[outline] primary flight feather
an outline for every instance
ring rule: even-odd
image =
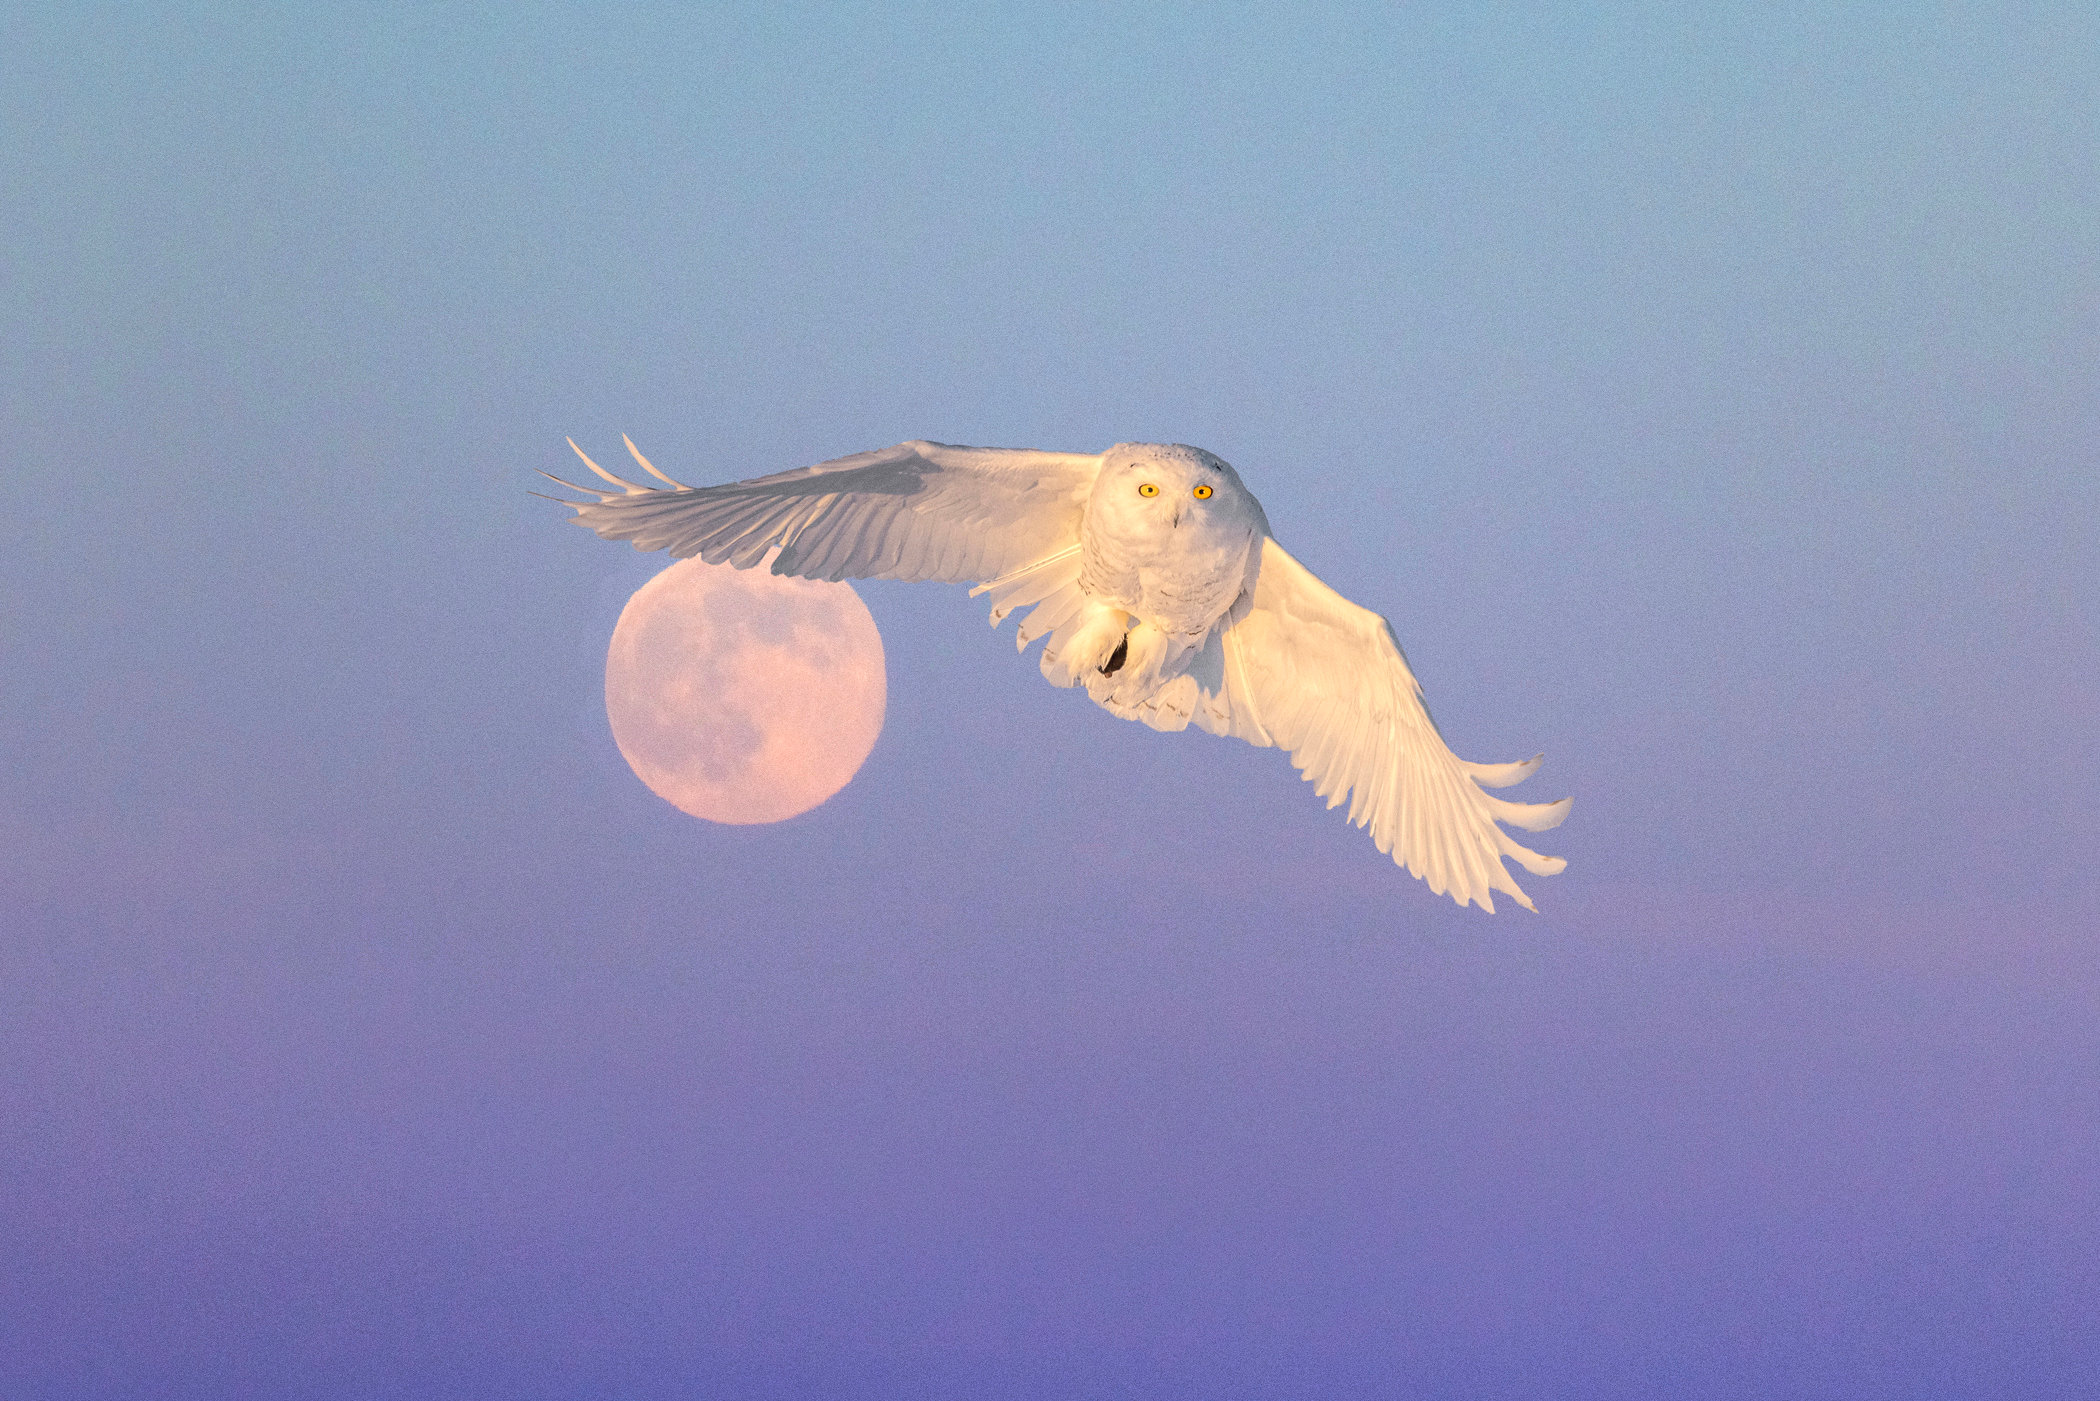
[[[575,451],[611,489],[556,482],[595,499],[570,504],[582,526],[640,549],[750,568],[772,553],[772,572],[823,579],[871,578],[968,582],[991,599],[993,625],[1022,607],[1018,646],[1042,637],[1041,672],[1059,686],[1081,686],[1109,712],[1164,730],[1199,729],[1285,750],[1331,808],[1348,801],[1350,819],[1432,890],[1492,911],[1495,890],[1535,909],[1503,864],[1506,857],[1537,876],[1559,873],[1566,862],[1526,849],[1497,824],[1539,832],[1560,823],[1572,803],[1516,804],[1485,792],[1528,778],[1540,763],[1470,764],[1444,745],[1387,621],[1331,590],[1272,539],[1262,507],[1223,459],[1184,444],[1121,443],[1098,455],[968,447],[916,441],[746,481],[696,489],[665,477],[627,440],[628,451],[663,488],[628,483]]]

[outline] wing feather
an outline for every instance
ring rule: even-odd
[[[577,455],[615,490],[568,486],[594,500],[570,503],[579,523],[608,539],[628,540],[638,548],[750,568],[775,549],[772,572],[830,579],[871,577],[973,582],[1019,569],[1073,546],[1100,460],[1099,455],[955,446],[917,440],[800,469],[718,486],[648,489],[614,476],[577,449]],[[645,471],[669,484],[666,478],[629,443],[629,450]]]
[[[647,472],[670,487],[676,489],[688,489],[685,484],[669,477],[654,467],[627,435],[622,434],[623,442],[637,463]]]
[[[1225,636],[1221,728],[1252,743],[1280,745],[1331,807],[1349,799],[1349,820],[1368,829],[1378,847],[1440,894],[1492,911],[1496,891],[1535,908],[1502,862],[1509,857],[1534,874],[1556,874],[1566,863],[1526,849],[1496,825],[1498,821],[1527,830],[1545,830],[1565,818],[1571,799],[1549,804],[1516,804],[1483,791],[1521,781],[1537,769],[1538,759],[1499,765],[1469,764],[1450,752],[1422,700],[1419,687],[1385,619],[1336,594],[1271,539],[1266,538],[1251,607]]]

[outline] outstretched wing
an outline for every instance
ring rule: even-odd
[[[955,446],[916,441],[746,481],[701,488],[683,486],[657,472],[628,441],[628,449],[646,471],[669,485],[653,490],[615,477],[577,450],[587,465],[617,491],[556,481],[598,499],[567,503],[577,512],[577,521],[606,539],[629,540],[639,549],[751,568],[777,547],[772,573],[825,579],[878,578],[972,582],[996,578],[1075,546],[1086,502],[1099,468],[1099,455]]]
[[[1485,766],[1462,761],[1446,746],[1424,704],[1419,688],[1385,619],[1336,594],[1271,539],[1266,539],[1251,608],[1223,634],[1224,714],[1197,710],[1196,723],[1262,745],[1281,746],[1331,807],[1350,801],[1350,820],[1369,829],[1377,847],[1437,892],[1493,911],[1492,891],[1503,891],[1527,908],[1535,908],[1502,863],[1506,856],[1538,876],[1559,873],[1566,861],[1539,855],[1507,836],[1497,822],[1537,832],[1555,826],[1567,815],[1572,799],[1546,804],[1519,804],[1493,797],[1482,788],[1512,785],[1535,772],[1539,761]]]

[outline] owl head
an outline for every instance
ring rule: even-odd
[[[1118,443],[1106,452],[1088,504],[1089,522],[1122,535],[1193,529],[1237,533],[1253,528],[1266,534],[1266,523],[1259,506],[1230,465],[1209,451],[1182,444]]]

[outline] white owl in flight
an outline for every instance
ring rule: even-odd
[[[748,569],[772,554],[771,572],[829,580],[872,578],[968,582],[991,599],[994,626],[1019,607],[1018,646],[1044,637],[1041,672],[1058,686],[1081,686],[1109,712],[1170,732],[1189,726],[1285,750],[1331,808],[1348,800],[1350,819],[1432,890],[1492,911],[1494,890],[1535,908],[1502,863],[1507,856],[1537,876],[1559,873],[1566,861],[1529,851],[1496,824],[1540,832],[1562,822],[1572,803],[1518,804],[1485,793],[1531,776],[1540,760],[1492,765],[1463,762],[1443,742],[1386,619],[1337,595],[1275,542],[1260,504],[1223,459],[1193,446],[1121,442],[1100,455],[970,447],[915,441],[751,480],[694,489],[659,473],[628,440],[629,453],[664,489],[634,485],[579,457],[616,491],[555,481],[596,499],[570,503],[583,526],[641,549]]]

